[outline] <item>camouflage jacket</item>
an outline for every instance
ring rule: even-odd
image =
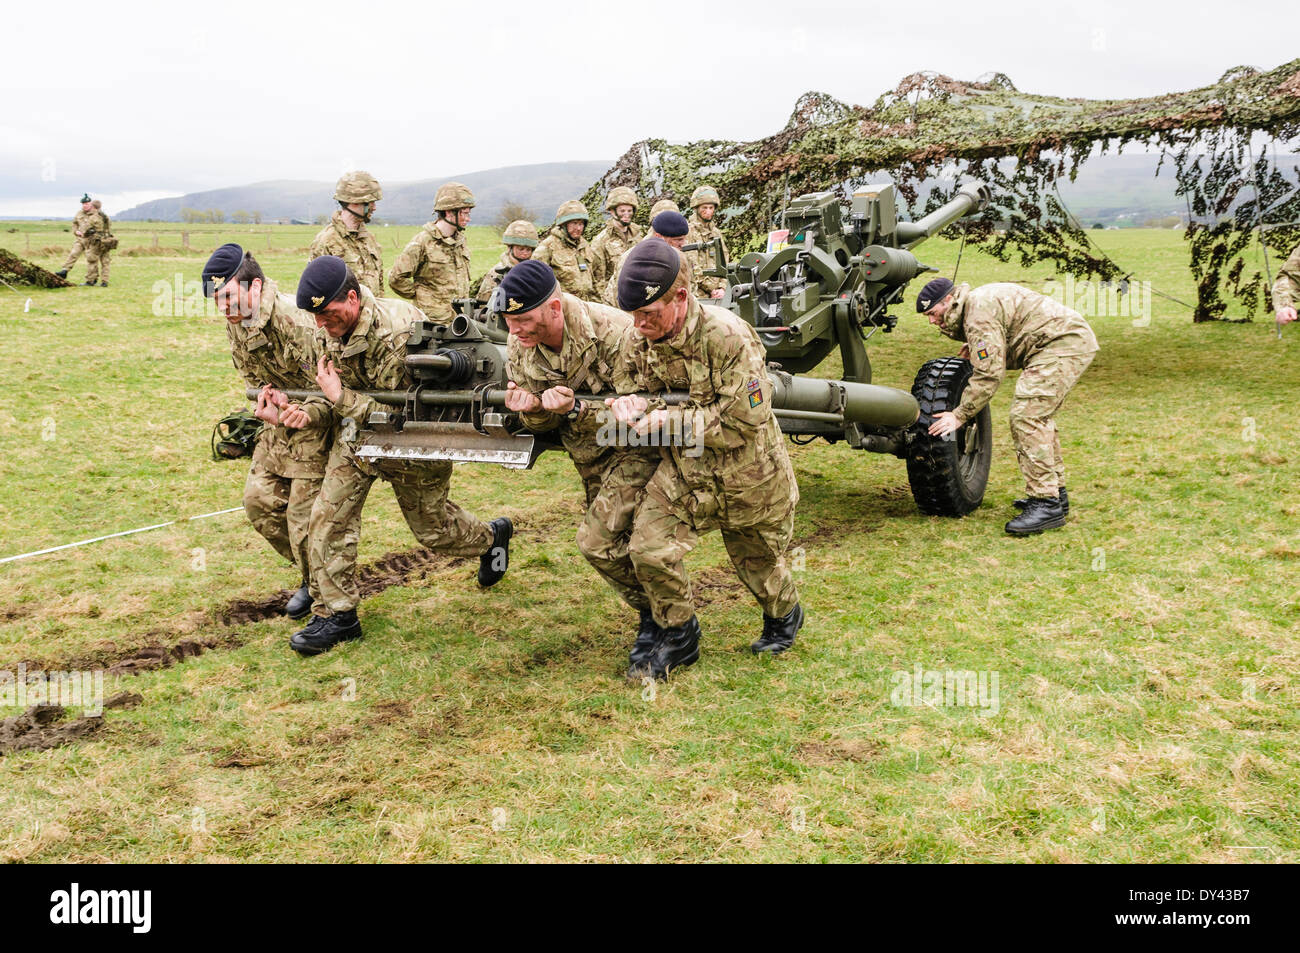
[[[316,235],[310,246],[309,261],[329,254],[342,259],[361,285],[366,286],[377,298],[383,295],[383,272],[381,248],[376,238],[368,231],[362,222],[354,232],[346,228],[341,209],[334,213],[329,224]]]
[[[454,299],[471,297],[470,258],[463,230],[458,230],[452,238],[446,238],[438,228],[436,221],[425,224],[398,257],[388,276],[389,287],[394,294],[414,300],[416,306],[429,318],[435,320],[450,319],[454,313],[451,303]]]
[[[766,353],[753,327],[729,311],[692,300],[682,329],[670,339],[651,343],[632,327],[624,334],[622,349],[627,376],[618,381],[619,392],[685,390],[691,395],[687,403],[668,409],[669,421],[661,432],[665,435],[660,453],[675,469],[682,491],[679,503],[697,519],[716,516],[724,525],[743,526],[770,521],[797,504],[799,493],[782,435],[772,409],[773,385],[767,370]],[[651,402],[652,410],[663,402]]]
[[[498,263],[487,271],[480,280],[476,294],[476,300],[481,303],[488,302],[492,293],[504,277],[519,261],[510,252],[508,248],[503,253]]]
[[[980,412],[996,392],[1007,370],[1023,369],[1036,355],[1048,349],[1063,354],[1092,354],[1099,348],[1091,327],[1080,314],[1049,297],[1012,283],[992,283],[973,289],[966,282],[957,286],[953,304],[940,329],[944,334],[968,344],[973,371],[955,415],[963,423]]]
[[[1279,271],[1271,290],[1272,304],[1275,311],[1285,307],[1300,307],[1300,245],[1297,245]]]
[[[350,453],[355,451],[359,433],[365,426],[372,412],[385,409],[383,405],[359,392],[370,390],[405,390],[410,383],[406,368],[406,343],[415,322],[425,317],[415,306],[396,299],[378,299],[363,287],[358,322],[346,341],[332,337],[318,329],[315,339],[316,348],[332,361],[338,371],[343,387],[342,395],[333,408],[338,424],[337,441],[343,443]],[[354,458],[353,462],[368,472],[375,472]]]
[[[556,274],[562,289],[567,292],[585,300],[590,300],[595,297],[591,263],[591,248],[585,238],[580,237],[575,243],[562,226],[554,226],[549,233],[538,245],[533,257],[548,264]]]
[[[716,262],[714,253],[709,249],[685,253],[691,265],[693,280],[693,293],[699,297],[708,298],[714,290],[726,287],[726,279],[702,274],[703,270],[715,267]],[[694,211],[689,218],[688,244],[710,241],[716,238],[722,238],[722,232],[715,223],[716,219],[705,223]],[[728,257],[724,238],[723,243],[724,258]]]
[[[612,219],[590,244],[593,284],[594,289],[603,291],[621,256],[645,236],[645,229],[634,222],[625,227],[616,220]]]
[[[108,222],[101,212],[94,210],[87,212],[79,210],[73,218],[73,233],[78,233],[78,237],[84,238],[93,233],[108,233]]]
[[[559,354],[543,343],[531,348],[522,346],[512,334],[508,342],[508,377],[520,387],[538,396],[551,387],[564,384],[577,392],[612,394],[616,392],[616,379],[627,376],[618,371],[623,336],[631,326],[630,317],[623,312],[564,293],[562,297],[564,313],[564,334]],[[575,419],[544,411],[521,415],[524,425],[539,433],[560,428],[559,437],[576,466],[588,465],[610,455],[613,445],[601,446],[597,441],[597,434],[606,416],[604,407],[584,403]]]
[[[620,255],[612,268],[601,293],[601,301],[612,307],[618,308],[617,288],[618,282],[626,257],[631,248],[630,247]],[[658,237],[651,231],[639,240],[637,244]]]
[[[293,298],[279,293],[274,281],[264,278],[258,312],[246,324],[226,322],[234,366],[250,388],[270,383],[278,389],[316,389],[313,343],[316,325],[311,315],[298,309]],[[265,426],[259,438],[264,456],[263,462],[273,474],[291,478],[318,478],[323,476],[331,438],[330,410],[327,401],[315,400],[301,403],[310,418],[309,426],[294,431],[281,426]]]

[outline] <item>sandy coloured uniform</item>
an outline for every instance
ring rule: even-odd
[[[1272,304],[1275,311],[1287,307],[1300,307],[1300,244],[1291,253],[1280,269],[1271,289]]]
[[[619,392],[685,390],[692,396],[688,403],[669,409],[669,422],[662,432],[681,435],[660,448],[661,458],[636,515],[629,550],[638,578],[650,598],[655,619],[661,626],[682,627],[695,613],[684,558],[698,542],[698,533],[719,527],[736,572],[769,617],[785,618],[798,602],[796,587],[785,557],[793,531],[794,510],[800,494],[772,407],[773,385],[767,372],[765,351],[752,327],[729,311],[691,299],[682,329],[671,339],[651,343],[633,328],[624,334],[622,349],[628,378],[619,381]]]
[[[974,289],[964,282],[954,289],[954,302],[940,329],[947,335],[968,345],[973,371],[954,416],[964,424],[981,411],[998,389],[1007,370],[1022,369],[1011,404],[1010,424],[1017,455],[1031,497],[1053,498],[1064,481],[1064,468],[1054,415],[1098,351],[1098,342],[1088,322],[1078,313],[1051,298],[1012,283],[992,283]]]
[[[492,293],[507,273],[519,262],[508,249],[503,252],[498,263],[487,271],[480,280],[476,294],[476,300],[481,303],[487,303],[490,299]]]
[[[74,244],[60,270],[69,271],[84,251],[86,256],[88,272],[93,268],[98,275],[98,264],[100,255],[97,244],[94,239],[96,234],[108,231],[106,219],[98,210],[87,211],[79,210],[75,215],[72,223],[75,237]],[[88,274],[88,280],[98,280]]]
[[[412,305],[392,299],[378,299],[362,287],[358,322],[346,341],[317,332],[316,346],[335,364],[344,390],[333,408],[338,424],[322,487],[311,514],[310,551],[312,580],[320,586],[320,597],[312,607],[315,615],[326,616],[356,608],[360,600],[356,563],[362,507],[377,476],[389,481],[409,528],[422,545],[456,556],[480,556],[491,546],[494,537],[489,526],[447,498],[452,466],[451,462],[405,463],[363,461],[355,456],[359,436],[371,413],[384,407],[359,391],[371,390],[404,390],[410,383],[406,370],[406,343],[414,323],[424,316]]]
[[[454,314],[451,302],[456,299],[471,297],[470,258],[463,230],[458,230],[451,239],[443,235],[434,221],[425,224],[398,257],[388,276],[390,290],[401,297],[414,300],[415,305],[429,318],[436,321],[450,319]]]
[[[708,298],[714,290],[726,288],[726,278],[704,275],[702,271],[716,267],[716,258],[711,248],[684,253],[691,266],[693,279],[692,291],[697,297]],[[686,241],[690,244],[722,239],[722,233],[713,220],[706,222],[700,219],[697,212],[692,212],[689,218],[690,225]],[[724,260],[728,257],[724,238],[723,244]]]
[[[555,273],[563,291],[585,300],[591,300],[595,298],[591,261],[591,248],[585,238],[581,237],[576,241],[572,240],[563,226],[555,226],[539,244],[532,257],[549,265]]]
[[[590,244],[593,284],[593,288],[598,291],[603,291],[620,258],[644,237],[646,231],[637,223],[629,223],[626,227],[616,221],[610,221]]]
[[[310,246],[309,261],[325,255],[333,255],[342,259],[361,285],[365,286],[377,297],[383,297],[383,277],[382,250],[377,240],[366,228],[364,223],[360,223],[355,231],[348,229],[343,219],[342,209],[334,212],[330,222],[314,238]]]
[[[651,448],[618,447],[602,438],[602,429],[612,418],[604,406],[584,404],[575,419],[543,411],[521,415],[524,424],[538,433],[556,430],[582,480],[588,508],[577,534],[579,549],[597,571],[629,605],[639,610],[650,606],[627,551],[635,510],[645,485],[659,464],[659,452]],[[538,396],[551,387],[565,385],[577,392],[614,394],[617,379],[627,377],[618,371],[622,338],[632,324],[626,313],[567,294],[563,294],[564,337],[558,354],[543,343],[531,348],[524,347],[511,335],[508,346],[508,375],[518,386]]]

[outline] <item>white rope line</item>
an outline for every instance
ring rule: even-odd
[[[65,544],[22,554],[0,558],[0,564],[90,544],[109,539],[136,534],[176,524],[176,523],[203,519],[235,512],[244,511],[242,506],[160,523],[113,533],[97,537]]]

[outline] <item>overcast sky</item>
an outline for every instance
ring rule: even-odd
[[[74,2],[8,5],[4,15],[5,50],[0,55],[0,215],[71,215],[83,189],[102,197],[111,213],[150,198],[271,179],[333,180],[347,168],[365,168],[384,181],[434,178],[496,167],[558,160],[615,158],[637,139],[754,139],[780,130],[801,92],[818,89],[851,103],[869,104],[909,72],[930,68],[964,80],[1001,70],[1025,92],[1092,98],[1145,96],[1207,85],[1236,64],[1269,69],[1298,56],[1294,3],[1158,2],[1134,5],[1098,1],[854,3],[819,0],[655,0],[632,4],[580,0],[474,3],[318,2],[304,6],[234,0],[201,6]]]

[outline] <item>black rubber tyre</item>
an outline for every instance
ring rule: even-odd
[[[920,405],[921,414],[909,447],[907,470],[910,487],[918,507],[926,514],[959,517],[971,512],[981,504],[986,490],[992,455],[991,414],[987,406],[953,435],[956,439],[933,437],[926,432],[936,414],[957,408],[972,370],[970,362],[962,358],[952,357],[928,361],[919,370],[912,387],[912,393]]]

